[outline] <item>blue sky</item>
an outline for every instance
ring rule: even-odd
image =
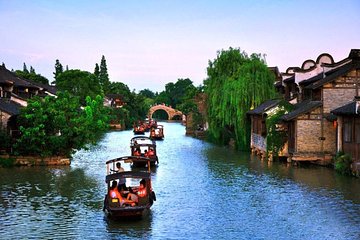
[[[52,81],[56,59],[69,68],[93,72],[96,63],[100,63],[102,54],[106,57],[109,76],[111,81],[121,81],[137,91],[147,88],[153,91],[163,91],[166,83],[175,82],[180,78],[190,78],[196,86],[200,85],[206,77],[206,70],[209,60],[216,58],[216,51],[230,47],[239,48],[249,54],[254,53],[266,54],[267,66],[278,66],[283,73],[289,66],[300,66],[307,59],[315,60],[322,53],[329,53],[337,62],[347,57],[351,48],[360,48],[360,0],[295,0],[241,1],[229,0],[207,1],[203,0],[133,1],[112,0],[80,1],[0,0],[0,63],[4,62],[8,69],[22,69],[24,63]]]

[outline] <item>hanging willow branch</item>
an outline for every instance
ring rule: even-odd
[[[275,81],[273,73],[267,68],[261,55],[253,54],[249,57],[245,52],[241,52],[240,49],[229,48],[229,50],[222,50],[217,52],[217,57],[213,62],[209,61],[209,65],[207,69],[208,78],[204,82],[206,92],[209,100],[208,105],[209,137],[214,141],[223,144],[227,144],[232,137],[238,149],[245,150],[249,149],[250,135],[250,124],[246,117],[246,112],[262,103],[262,102],[275,96],[275,89],[273,85]],[[232,132],[227,131],[230,128]]]

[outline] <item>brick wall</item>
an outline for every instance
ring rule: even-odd
[[[8,119],[12,116],[2,111],[0,111],[1,125],[0,127],[6,128],[7,126]]]
[[[329,89],[323,89],[323,97],[324,113],[328,113],[332,110],[351,102],[356,94],[356,90],[354,89],[347,89],[345,88],[341,89],[331,88]]]
[[[319,138],[321,134],[320,120],[298,120],[297,123],[296,136],[297,134],[296,147],[296,152],[302,152],[306,153],[311,152],[318,152],[321,150],[321,146]]]
[[[334,154],[336,154],[336,127],[333,126],[333,122],[331,122],[326,120],[325,119],[323,123],[324,125],[324,132],[323,134],[325,138],[325,140],[323,144],[324,152]]]
[[[333,123],[328,121],[324,119],[323,122],[324,126],[323,127],[323,136],[326,140],[320,140],[321,134],[321,120],[297,120],[297,152],[312,153],[320,152],[335,154],[336,152],[336,130],[333,126]],[[320,145],[323,144],[323,146]]]

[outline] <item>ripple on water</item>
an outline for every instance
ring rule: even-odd
[[[70,167],[0,169],[0,239],[44,239],[48,238],[81,239],[85,238],[96,239],[302,239],[355,239],[359,239],[360,229],[360,218],[359,181],[339,177],[326,169],[289,167],[285,164],[272,163],[271,165],[252,158],[247,154],[216,146],[185,136],[183,125],[164,123],[165,139],[158,142],[159,166],[153,170],[153,185],[157,198],[148,216],[141,221],[133,222],[116,222],[106,219],[102,211],[102,204],[105,191],[105,161],[120,156],[128,155],[130,151],[129,142],[133,135],[131,131],[109,132],[98,145],[76,153]]]

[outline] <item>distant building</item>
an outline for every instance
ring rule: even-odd
[[[360,131],[356,123],[358,115],[354,112],[351,118],[345,110],[356,105],[354,98],[358,99],[359,95],[360,79],[360,49],[352,49],[348,57],[336,63],[334,61],[331,55],[325,53],[320,55],[315,61],[311,60],[305,60],[301,67],[291,67],[281,74],[282,78],[276,81],[274,86],[279,93],[283,94],[284,99],[294,105],[294,110],[286,114],[282,118],[282,129],[285,129],[287,133],[286,147],[283,155],[288,157],[288,161],[315,161],[322,164],[326,164],[330,162],[333,156],[340,150],[347,152],[353,156],[354,161],[359,161],[360,157],[357,148],[353,143],[357,141],[354,137],[355,132]],[[251,116],[252,129],[251,134],[252,134],[251,145],[253,151],[263,152],[266,146],[266,132],[264,132],[267,112],[276,107],[274,100],[269,100],[247,113]],[[351,144],[346,144],[341,137],[344,137],[344,128],[350,128],[344,126],[343,121],[351,122],[353,138]],[[350,127],[350,122],[346,124]]]
[[[18,127],[16,121],[16,119],[20,112],[20,108],[27,106],[27,100],[35,96],[48,96],[46,95],[55,96],[56,94],[56,88],[52,86],[35,82],[30,80],[18,77],[12,72],[8,70],[3,66],[0,66],[0,113],[1,127],[7,130],[11,135],[15,135],[13,133],[18,131]]]
[[[104,106],[116,108],[120,108],[126,104],[124,100],[123,101],[123,96],[119,94],[107,94],[104,99]]]

